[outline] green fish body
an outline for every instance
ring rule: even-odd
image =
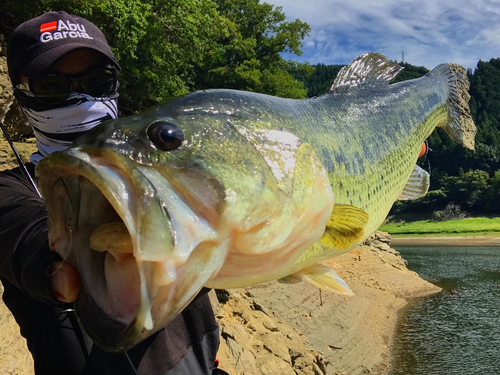
[[[359,57],[341,71],[328,94],[314,99],[294,100],[231,90],[212,90],[196,92],[139,115],[107,122],[87,133],[68,150],[45,157],[37,167],[39,183],[49,211],[49,235],[54,250],[77,267],[82,275],[83,289],[76,304],[76,310],[85,329],[98,344],[109,350],[125,350],[166,324],[192,300],[203,286],[218,288],[243,287],[275,279],[290,283],[303,278],[320,287],[346,294],[352,294],[344,282],[332,271],[317,263],[352,249],[378,228],[397,199],[415,199],[425,194],[428,188],[428,174],[415,165],[422,144],[436,126],[442,127],[454,140],[473,150],[475,129],[468,110],[468,82],[463,68],[453,64],[442,64],[422,78],[389,85],[402,68],[378,54],[370,53]]]

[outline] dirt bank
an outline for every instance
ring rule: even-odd
[[[29,375],[34,374],[33,367],[33,361],[31,355],[27,349],[26,343],[23,337],[20,335],[19,328],[10,312],[5,306],[1,300],[0,302],[0,359],[0,375]],[[0,294],[3,293],[3,288],[0,282]]]

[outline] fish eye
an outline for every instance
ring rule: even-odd
[[[151,142],[159,149],[163,151],[170,151],[175,149],[179,147],[182,143],[184,139],[184,135],[182,131],[179,127],[172,123],[165,121],[159,121],[150,125],[147,130],[147,134]]]

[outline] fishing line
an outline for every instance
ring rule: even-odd
[[[138,375],[138,373],[128,354],[125,350],[123,353],[123,354],[125,357],[128,364],[129,368],[131,371],[133,375]]]
[[[88,365],[89,361],[89,353],[88,353],[84,338],[83,333],[78,322],[76,318],[75,311],[74,309],[67,309],[66,312],[74,331],[76,336],[79,343],[85,359],[85,361]]]
[[[61,258],[61,263],[57,268],[52,274],[48,274],[48,276],[51,276],[55,274],[62,266],[65,263],[72,245],[72,228],[70,224],[66,223],[66,229],[69,233],[69,243],[62,259]],[[60,179],[62,182],[68,196],[69,197],[70,195],[69,190],[67,186],[64,182],[64,180]],[[73,212],[74,212],[74,208],[72,204],[70,204],[71,209],[72,209],[71,213],[71,217],[74,217]],[[67,221],[73,222],[73,219],[69,220]],[[55,253],[59,254],[57,251]]]
[[[64,259],[63,257],[60,262],[61,262],[57,268],[57,269],[52,272],[47,272],[46,275],[49,276],[49,277],[54,275],[62,266],[66,261],[67,257],[69,253],[69,249],[71,248],[72,242],[72,227],[67,224],[66,223],[66,227],[69,232],[69,243],[67,247],[67,249],[64,255]],[[58,254],[60,253],[55,252]]]

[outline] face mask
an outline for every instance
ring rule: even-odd
[[[117,118],[117,95],[112,98],[108,97],[98,98],[79,93],[72,93],[64,105],[56,108],[44,108],[39,106],[35,107],[25,99],[19,100],[20,106],[28,121],[34,130],[38,151],[30,156],[30,160],[34,165],[42,158],[53,152],[64,150],[70,146],[74,140],[84,133],[106,120]]]

